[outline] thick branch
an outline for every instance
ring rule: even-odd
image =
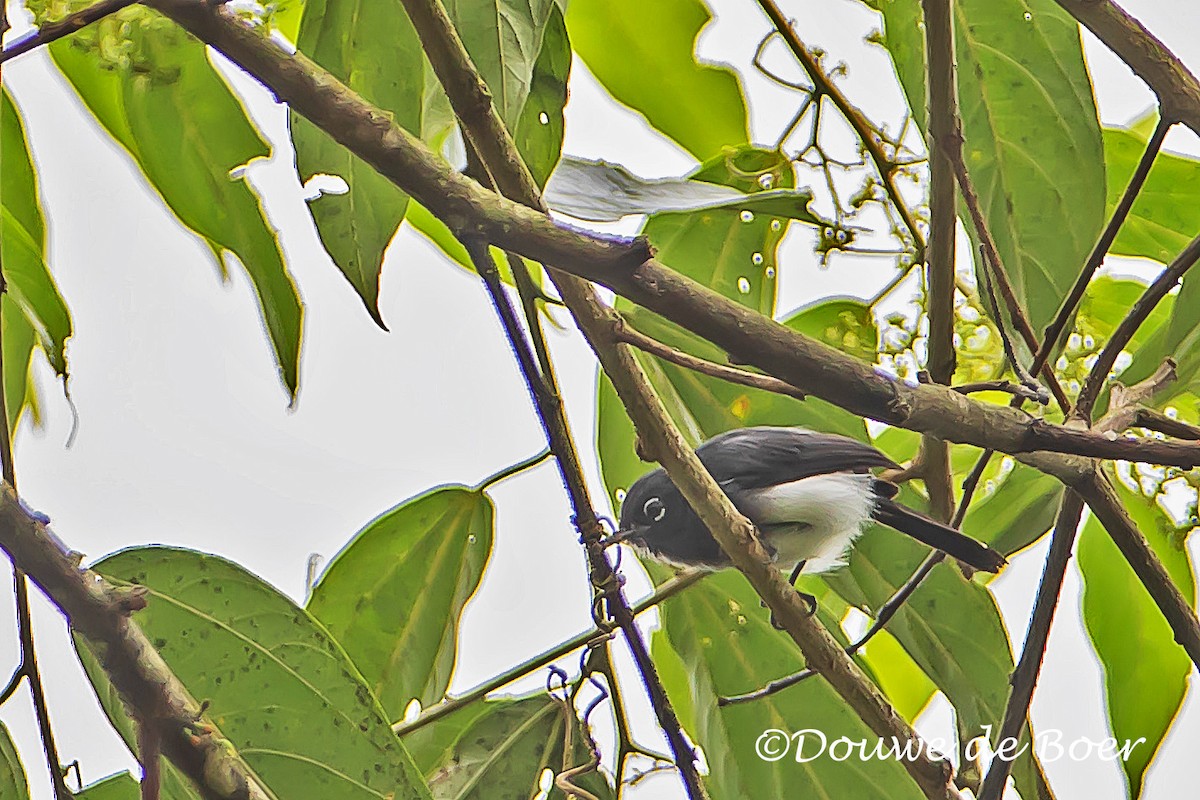
[[[200,707],[176,678],[129,614],[138,604],[103,582],[95,573],[79,568],[78,554],[70,552],[40,519],[30,513],[7,484],[0,485],[0,548],[47,594],[68,619],[73,630],[84,636],[130,712],[140,725],[155,726],[162,742],[162,752],[194,783],[204,800],[268,800],[271,796],[209,720],[203,720]]]

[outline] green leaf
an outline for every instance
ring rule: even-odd
[[[477,589],[491,551],[494,530],[493,505],[484,492],[463,487],[445,487],[409,500],[375,519],[359,532],[331,563],[313,591],[307,607],[346,650],[391,718],[399,719],[413,697],[426,707],[444,698],[455,664],[458,624],[462,609]]]
[[[1083,615],[1088,634],[1104,668],[1107,708],[1113,735],[1119,743],[1144,737],[1145,741],[1131,749],[1131,757],[1122,761],[1130,797],[1137,798],[1141,793],[1145,771],[1156,754],[1184,700],[1191,666],[1188,656],[1174,640],[1171,628],[1108,534],[1094,518],[1087,519],[1078,544],[1078,562],[1083,581]],[[1113,481],[1122,502],[1190,605],[1195,605],[1195,574],[1180,532],[1154,500],[1129,490],[1118,480]]]
[[[272,587],[236,565],[214,556],[160,546],[126,550],[98,562],[93,568],[116,585],[145,585],[149,607],[138,613],[138,622],[163,658],[193,696],[209,701],[207,715],[277,797],[318,796],[328,798],[428,797],[422,778],[391,730],[386,715],[347,656],[320,624]],[[126,714],[101,690],[100,697],[113,723]]]
[[[28,800],[29,794],[27,778],[18,754],[9,734],[7,727],[0,721],[0,797],[15,800]]]
[[[1105,182],[1101,137],[1090,80],[1082,55],[1078,24],[1051,0],[964,0],[954,4],[960,109],[964,135],[964,157],[1007,272],[1035,330],[1044,329],[1071,286],[1103,223]],[[886,44],[917,121],[926,127],[924,39],[918,0],[877,0],[871,4],[883,12]]]
[[[1054,478],[1024,464],[1016,463],[991,493],[981,496],[972,502],[962,525],[964,533],[987,543],[1004,554],[1009,555],[1025,548],[1041,537],[1053,526],[1063,491],[1063,485]]]
[[[92,783],[73,795],[76,800],[137,800],[141,799],[140,783],[128,772],[122,772]]]
[[[663,671],[667,692],[673,701],[685,699],[696,715],[688,734],[704,749],[706,760],[712,767],[706,781],[712,800],[806,796],[869,798],[918,798],[923,796],[895,758],[834,760],[827,752],[801,765],[795,762],[795,741],[788,741],[786,752],[774,751],[783,758],[770,762],[755,751],[766,746],[767,731],[782,730],[787,736],[808,728],[822,733],[829,744],[842,735],[854,742],[865,740],[871,748],[878,739],[823,679],[815,679],[753,703],[718,707],[717,697],[746,692],[803,667],[793,644],[769,624],[768,614],[759,607],[759,599],[740,574],[730,571],[716,574],[660,605],[662,628],[655,638],[665,637],[686,669]],[[819,741],[809,733],[804,751],[806,757],[815,755]],[[663,645],[656,641],[655,654],[661,654]],[[773,743],[785,747],[782,738]]]
[[[222,78],[214,70],[203,45],[161,15],[139,6],[128,8],[50,46],[51,57],[93,115],[131,157],[180,222],[203,239],[218,257],[226,250],[236,256],[249,275],[273,349],[282,381],[294,400],[298,387],[303,308],[296,286],[286,268],[276,236],[258,200],[244,180],[230,177],[230,171],[269,153],[267,147]]]
[[[3,218],[0,234],[3,238],[2,262],[8,289],[4,300],[0,302],[0,323],[3,327],[5,402],[10,428],[16,430],[22,409],[27,405],[36,411],[36,384],[28,378],[34,347],[41,347],[59,377],[65,380],[67,373],[65,343],[72,333],[72,324],[68,310],[45,261],[45,228],[35,172],[21,119],[6,90],[0,104],[0,160],[4,167],[4,178],[0,194]]]
[[[3,241],[3,269],[8,295],[36,336],[38,346],[47,354],[56,372],[62,376],[66,376],[65,342],[72,332],[70,315],[63,299],[59,293],[42,255],[42,247],[6,208],[0,208],[0,235]],[[20,355],[19,349],[14,355]]]
[[[560,158],[565,124],[564,111],[567,98],[567,81],[571,66],[571,50],[562,13],[555,6],[548,17],[542,39],[541,50],[533,67],[529,91],[513,128],[515,145],[539,186],[543,186]]]
[[[566,17],[572,47],[595,77],[615,99],[643,115],[651,125],[702,161],[718,156],[724,147],[741,145],[750,140],[746,103],[740,81],[733,69],[698,62],[694,48],[701,31],[712,19],[712,14],[702,0],[570,0]]]
[[[505,698],[476,703],[404,738],[405,745],[410,744],[416,761],[437,800],[483,800],[493,798],[525,798],[538,796],[542,771],[548,769],[556,773],[587,762],[589,756],[583,745],[578,721],[572,716],[571,751],[564,760],[564,736],[567,730],[562,706],[542,693],[523,698]],[[602,798],[614,798],[614,794],[604,779],[593,773],[577,782]],[[561,800],[565,795],[553,789],[548,797]]]
[[[860,652],[861,658],[868,664],[878,683],[898,713],[911,724],[928,705],[938,688],[912,659],[903,648],[886,630],[881,630]]]
[[[386,110],[396,124],[417,135],[421,134],[422,104],[425,87],[425,60],[417,35],[399,3],[374,0],[308,0],[299,28],[297,48],[374,105]],[[385,328],[378,306],[379,282],[384,252],[405,215],[410,199],[399,188],[303,117],[293,112],[291,122],[298,168],[303,181],[318,173],[341,176],[349,189],[342,195],[325,195],[312,202],[312,211],[320,236],[333,261],[357,291],[372,319]]]

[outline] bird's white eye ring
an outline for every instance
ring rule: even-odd
[[[659,521],[666,515],[666,508],[659,498],[653,497],[646,501],[643,507],[643,512],[645,516],[653,522]]]

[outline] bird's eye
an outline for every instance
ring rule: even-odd
[[[646,518],[654,522],[660,521],[666,515],[666,508],[659,498],[653,497],[646,501],[643,507],[643,512]]]

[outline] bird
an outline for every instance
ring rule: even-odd
[[[794,427],[759,426],[736,429],[711,438],[696,450],[696,455],[737,509],[755,525],[777,565],[792,568],[792,583],[801,574],[819,574],[844,565],[850,549],[870,521],[878,522],[944,552],[975,569],[995,574],[1007,563],[1003,555],[959,531],[896,502],[897,486],[872,474],[872,468],[899,469],[899,465],[872,446],[849,437]],[[731,565],[729,558],[662,468],[644,474],[629,488],[621,504],[618,531],[610,540],[626,542],[651,558],[682,567],[722,568]]]

